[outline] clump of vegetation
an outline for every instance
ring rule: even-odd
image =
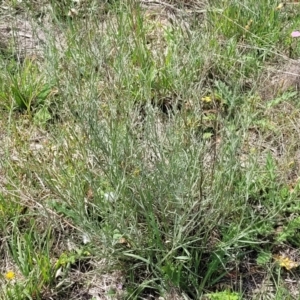
[[[298,5],[282,5],[273,0],[255,1],[215,1],[189,4],[180,0],[161,3],[138,1],[114,1],[102,4],[98,1],[24,2],[6,1],[7,9],[0,13],[30,18],[47,33],[43,54],[26,56],[21,60],[3,55],[1,59],[0,125],[0,227],[1,248],[0,293],[2,299],[73,299],[77,298],[108,299],[261,299],[271,296],[275,299],[293,299],[298,297],[299,237],[299,185],[298,181],[299,153],[297,121],[300,115],[296,79],[289,84],[281,72],[299,52],[297,40],[290,36],[300,23]]]

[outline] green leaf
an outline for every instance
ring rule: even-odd
[[[258,265],[264,265],[268,263],[268,261],[269,263],[272,257],[272,253],[268,252],[260,252],[256,260]]]
[[[122,253],[126,256],[134,258],[138,260],[140,260],[148,264],[150,264],[150,261],[138,255],[137,255],[127,252]]]
[[[45,84],[42,90],[38,93],[36,97],[38,105],[39,104],[44,103],[44,102],[50,94],[52,89],[52,88],[49,84]]]
[[[239,294],[233,292],[227,291],[221,291],[223,292],[218,292],[205,295],[210,299],[213,300],[236,300],[240,299],[240,298]]]
[[[44,106],[36,112],[34,116],[34,123],[38,125],[45,125],[50,119],[51,121],[51,115],[47,107]]]
[[[25,98],[20,91],[18,87],[12,86],[11,85],[11,90],[15,101],[16,103],[20,109],[27,109],[29,104],[25,99]]]

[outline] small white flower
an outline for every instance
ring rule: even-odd
[[[83,233],[82,237],[83,241],[83,244],[87,244],[91,242],[91,240],[88,234],[84,233]]]
[[[104,199],[107,201],[111,202],[115,202],[117,199],[117,195],[113,192],[107,192],[109,193],[104,193]]]
[[[62,267],[61,267],[56,271],[55,276],[55,278],[57,278],[63,275]]]

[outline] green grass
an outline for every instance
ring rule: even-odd
[[[17,18],[26,14],[32,23],[46,34],[42,56],[17,57],[13,50],[19,40],[13,39],[0,58],[0,240],[0,299],[75,299],[88,297],[96,299],[250,299],[299,299],[299,280],[300,212],[298,175],[300,163],[298,120],[300,116],[297,86],[292,76],[300,70],[296,60],[300,53],[297,39],[291,39],[291,32],[300,27],[299,5],[288,3],[281,8],[278,1],[237,0],[192,2],[189,6],[183,1],[176,0],[151,6],[132,1],[118,1],[100,3],[96,1],[43,1],[5,1],[7,9],[0,12]]]

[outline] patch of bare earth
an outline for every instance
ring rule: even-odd
[[[12,56],[20,61],[24,60],[25,57],[41,57],[43,52],[42,45],[46,43],[46,35],[41,29],[31,18],[27,18],[23,16],[2,16],[0,19],[0,51],[6,56]]]
[[[290,90],[299,90],[300,86],[300,60],[286,59],[284,61],[276,65],[268,67],[265,72],[263,72],[261,80],[262,84],[259,88],[259,93],[263,99],[267,101],[273,99],[280,94],[281,94]]]

